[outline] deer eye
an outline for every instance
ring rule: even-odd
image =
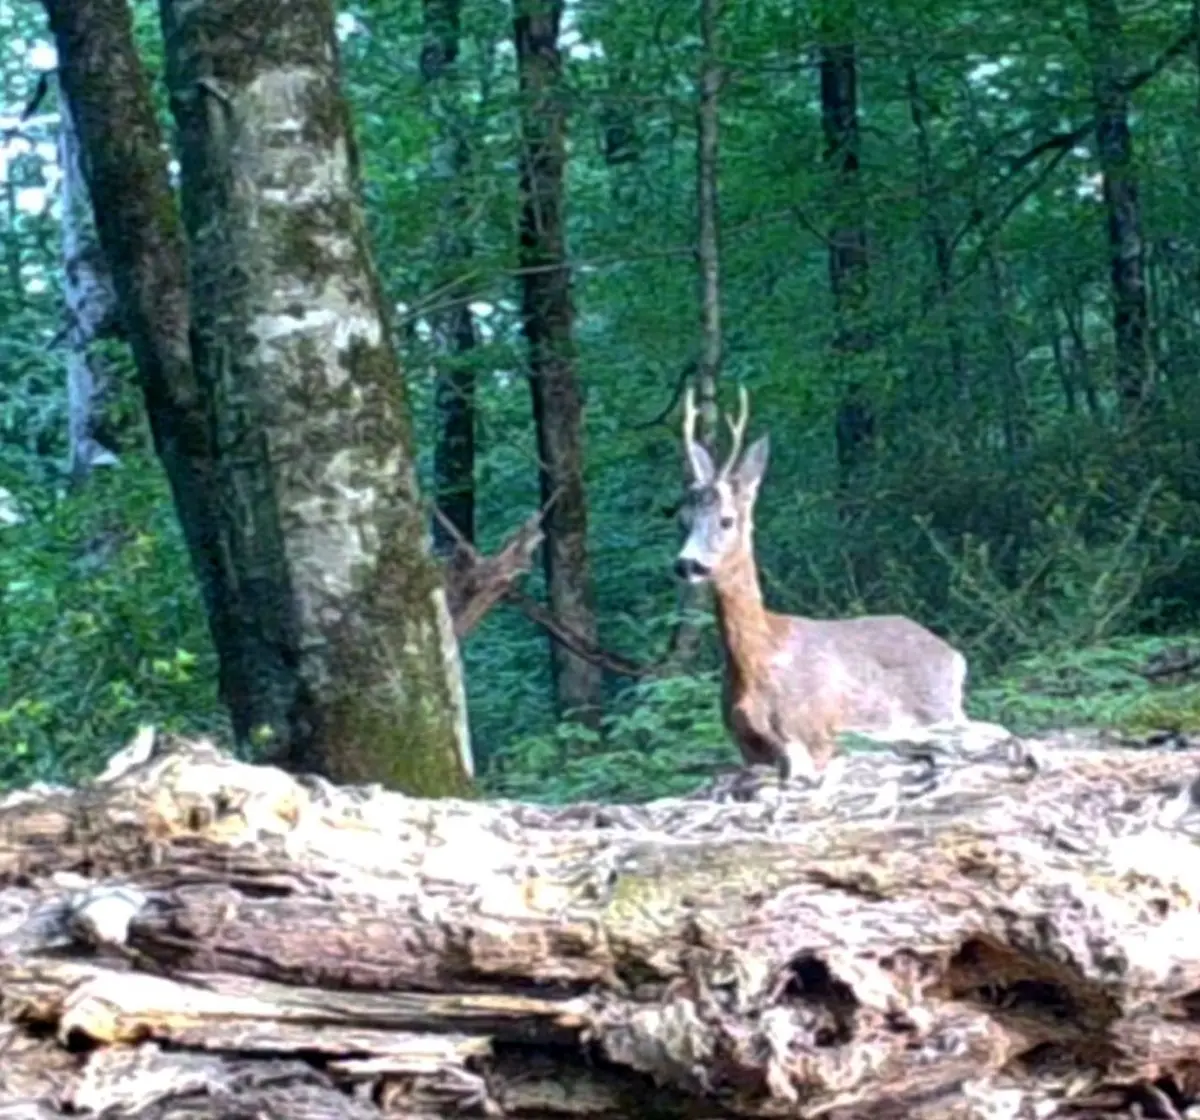
[[[723,516],[720,521],[721,527],[724,529],[732,529],[735,523],[735,519],[731,516]]]

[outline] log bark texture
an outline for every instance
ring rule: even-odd
[[[118,755],[98,780],[78,790],[32,788],[0,802],[0,1116],[49,1117],[77,1111],[144,1117],[445,1116],[1015,1118],[1196,1115],[1200,1086],[1200,871],[1195,752],[1115,749],[1073,738],[854,755],[836,795],[768,797],[774,786],[721,777],[689,799],[620,806],[429,801],[295,777],[148,732]]]

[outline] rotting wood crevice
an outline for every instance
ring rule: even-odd
[[[1120,1008],[1110,993],[1098,984],[1056,962],[1032,959],[1029,955],[984,937],[968,937],[950,958],[941,981],[934,986],[940,995],[955,1000],[968,1001],[996,1015],[1023,1016],[1047,1023],[1074,1023],[1099,1036],[1120,1016]]]
[[[778,1002],[804,1005],[817,1010],[824,1021],[813,1029],[814,1045],[821,1048],[843,1045],[849,1041],[854,1033],[860,1003],[851,986],[837,977],[819,955],[811,952],[802,952],[792,959],[785,968],[789,975]]]

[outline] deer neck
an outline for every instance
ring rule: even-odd
[[[721,641],[728,669],[736,679],[744,682],[756,679],[769,655],[768,621],[759,582],[757,567],[751,550],[747,549],[745,555],[723,568],[713,583],[716,614]]]

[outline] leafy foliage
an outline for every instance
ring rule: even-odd
[[[203,612],[164,482],[150,453],[131,454],[121,470],[97,473],[86,493],[71,494],[60,487],[29,495],[26,523],[4,529],[0,563],[0,784],[77,778],[103,766],[104,752],[122,744],[139,723],[150,722],[173,731],[227,735],[227,721],[214,696],[215,662]]]
[[[1187,5],[1123,5],[1122,54],[1134,79],[1132,122],[1151,311],[1157,403],[1144,428],[1127,433],[1118,426],[1106,220],[1098,179],[1085,3],[976,8],[947,0],[795,6],[771,1],[725,8],[720,173],[727,381],[751,388],[753,430],[771,430],[772,456],[756,534],[767,597],[774,608],[816,615],[902,610],[958,642],[972,659],[972,712],[1022,729],[1081,722],[1147,730],[1200,711],[1194,684],[1155,684],[1138,671],[1170,638],[1200,626],[1200,367],[1195,306],[1200,297],[1200,84],[1189,53],[1169,53],[1188,29]],[[223,728],[208,637],[167,494],[141,432],[132,386],[123,427],[137,432],[121,467],[70,493],[61,474],[64,426],[53,170],[53,121],[29,125],[29,147],[3,164],[12,189],[46,188],[47,208],[0,213],[10,268],[0,279],[0,485],[14,494],[28,520],[0,529],[0,783],[87,770],[145,719],[190,729]],[[571,117],[569,211],[596,591],[604,644],[642,662],[657,658],[671,626],[680,452],[672,392],[698,349],[695,264],[694,109],[699,40],[691,7],[589,0],[569,9],[564,36]],[[735,757],[719,725],[712,631],[695,675],[650,683],[611,682],[611,705],[599,737],[554,722],[544,634],[503,606],[488,618],[464,648],[474,741],[494,792],[537,799],[639,797],[683,789]],[[470,283],[480,331],[476,484],[482,548],[493,548],[539,501],[515,279],[517,96],[507,3],[464,3],[457,84],[467,110]],[[353,104],[376,257],[396,315],[427,482],[431,473],[434,385],[444,362],[427,320],[439,300],[436,216],[442,190],[429,157],[439,131],[419,76],[423,12],[417,0],[355,0],[339,5],[346,87]],[[870,236],[869,353],[845,354],[832,347],[828,239],[841,203],[822,146],[817,49],[823,28],[852,14],[859,82],[861,216]],[[881,432],[873,457],[851,479],[838,467],[833,418],[849,382],[863,384]],[[27,47],[46,38],[35,9],[5,9],[0,59],[13,112],[33,93]],[[136,4],[138,34],[153,67],[161,55],[153,4]],[[933,235],[940,228],[951,251],[942,272]]]
[[[628,690],[615,710],[606,716],[600,735],[574,723],[563,722],[549,732],[516,739],[495,756],[488,786],[497,794],[522,800],[552,802],[579,800],[626,801],[687,793],[713,773],[738,762],[722,726],[718,705],[719,681],[714,673],[651,680]]]
[[[975,705],[993,719],[1020,734],[1055,727],[1106,727],[1135,736],[1167,731],[1194,733],[1200,731],[1200,683],[1185,676],[1178,682],[1156,683],[1145,672],[1155,657],[1176,645],[1158,638],[1120,638],[1103,645],[1061,652],[1052,657],[1037,653],[1017,660],[1004,675],[976,691]]]

